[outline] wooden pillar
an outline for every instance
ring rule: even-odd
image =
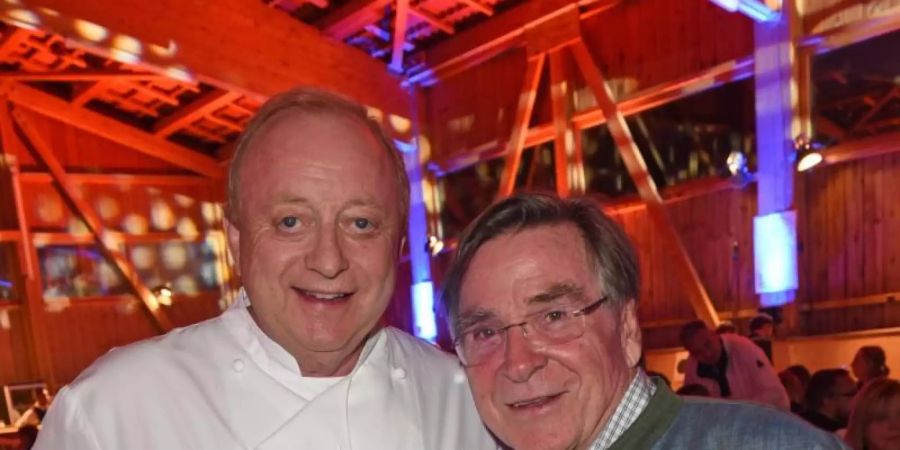
[[[9,179],[11,184],[18,231],[17,259],[21,273],[16,279],[24,317],[26,350],[31,364],[31,374],[45,381],[52,391],[57,389],[47,334],[47,329],[43,297],[43,291],[37,253],[33,242],[23,204],[19,165],[16,159],[16,149],[21,148],[21,144],[14,132],[7,102],[3,100],[0,104],[0,135],[2,135],[2,150],[0,150],[0,157],[9,171]]]
[[[756,177],[757,183],[758,217],[791,211],[793,207],[794,189],[794,139],[801,134],[803,121],[798,113],[800,92],[795,42],[800,29],[800,22],[794,0],[784,2],[782,13],[777,21],[755,23],[754,30],[755,47],[754,56],[757,155],[758,165]],[[761,276],[769,257],[768,239],[758,235],[754,242],[754,251],[756,263],[757,290],[761,306],[776,306],[791,303],[795,299],[796,286],[777,292],[761,292]],[[792,261],[778,261],[779,265],[791,267],[796,281],[797,262],[796,251],[784,253],[778,251],[780,255],[793,254]],[[785,244],[796,249],[796,226],[786,230]],[[758,219],[754,223],[756,236],[758,228]]]

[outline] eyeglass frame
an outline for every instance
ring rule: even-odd
[[[581,334],[565,341],[553,343],[548,345],[558,345],[572,341],[584,335],[584,321],[586,317],[596,311],[605,303],[611,299],[608,295],[604,295],[597,300],[581,308],[569,312],[573,319],[578,317],[582,318],[582,329]],[[539,311],[529,315],[527,320],[491,329],[496,333],[503,335],[504,340],[501,344],[505,343],[506,335],[510,329],[517,327],[522,327],[526,337],[528,336],[528,332],[525,326],[530,324],[534,319],[548,311]],[[461,363],[465,367],[472,367],[480,365],[484,363],[484,361],[474,364],[468,364],[462,350],[462,341],[465,335],[474,330],[470,329],[462,333],[453,340],[453,344]]]

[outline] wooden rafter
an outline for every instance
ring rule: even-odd
[[[648,171],[642,155],[632,136],[625,118],[614,99],[612,93],[599,68],[594,62],[586,46],[581,40],[570,46],[578,66],[588,85],[593,92],[607,120],[608,127],[628,171],[632,178],[640,196],[647,206],[648,213],[670,247],[670,251],[676,262],[675,266],[686,293],[697,316],[713,328],[719,325],[719,319],[716,311],[681,239],[673,225],[654,181]]]
[[[232,92],[220,90],[213,90],[201,96],[172,114],[159,120],[153,127],[153,135],[160,137],[165,137],[172,134],[203,116],[211,113],[234,101],[240,95]]]
[[[822,152],[823,160],[822,164],[836,164],[876,156],[892,153],[900,151],[900,131],[897,132],[887,133],[865,138],[847,141],[834,146]]]
[[[386,113],[409,118],[409,96],[396,76],[390,74],[384,65],[356,49],[323,36],[320,31],[258,1],[234,0],[154,0],[121,0],[109,2],[73,2],[69,0],[37,0],[38,5],[59,12],[54,16],[42,13],[42,8],[35,8],[43,27],[66,36],[93,52],[102,53],[110,50],[80,39],[74,19],[86,20],[107,28],[110,33],[126,33],[141,42],[144,48],[170,49],[162,52],[143,51],[135,67],[150,71],[188,70],[200,80],[221,88],[265,97],[302,85],[311,85],[339,92]],[[0,3],[0,10],[6,11],[17,6]]]
[[[13,110],[12,115],[14,120],[23,134],[28,140],[36,154],[48,168],[59,188],[61,194],[73,207],[74,211],[80,216],[90,231],[98,245],[115,265],[143,303],[161,332],[167,332],[173,328],[173,324],[157,300],[155,295],[144,285],[135,268],[122,252],[110,238],[110,234],[99,217],[88,202],[83,198],[75,183],[71,181],[51,149],[34,127],[28,118],[19,110]]]
[[[162,74],[116,70],[66,70],[64,71],[44,71],[40,72],[20,71],[0,71],[0,80],[25,81],[79,82],[104,80],[113,79],[119,81],[130,80],[143,81],[163,78]]]
[[[390,65],[391,70],[397,73],[403,73],[403,68],[404,46],[406,42],[407,21],[410,10],[409,0],[396,0],[396,6],[392,44],[392,53]]]
[[[95,112],[75,106],[59,98],[22,84],[13,84],[9,89],[9,98],[12,102],[54,119],[85,130],[135,150],[168,162],[177,166],[188,169],[211,178],[224,178],[224,172],[216,160],[189,149],[160,138],[152,136],[142,131]]]
[[[18,227],[16,233],[18,237],[17,253],[21,268],[20,282],[23,289],[26,332],[26,345],[31,363],[37,375],[47,381],[48,385],[52,387],[56,385],[47,331],[44,308],[43,289],[37,255],[24,209],[19,166],[13,155],[17,148],[22,146],[14,130],[8,102],[4,100],[0,104],[0,132],[2,140],[0,155],[4,160],[9,170]]]
[[[454,34],[455,31],[453,25],[448,23],[430,12],[421,8],[410,6],[409,9],[409,13],[415,16],[419,19],[427,23],[434,28],[448,34]]]
[[[768,22],[777,19],[778,11],[770,7],[766,1],[758,0],[709,0],[730,12],[738,12],[757,22]],[[773,2],[780,4],[780,0]]]
[[[468,7],[480,13],[491,17],[494,13],[493,8],[482,3],[478,0],[462,0],[459,2],[464,4]]]
[[[620,111],[627,116],[640,113],[659,105],[670,102],[714,88],[726,83],[745,79],[751,77],[754,69],[753,58],[749,57],[723,63],[688,76],[654,86],[630,95],[618,104]],[[506,147],[504,142],[493,141],[482,144],[475,148],[462,152],[448,160],[430,162],[432,171],[441,174],[456,171],[474,163],[502,155]],[[551,141],[555,137],[554,125],[549,122],[529,128],[526,135],[525,148]],[[572,120],[576,128],[584,129],[600,125],[606,121],[601,108],[596,107],[573,114]],[[576,137],[581,135],[577,132]]]
[[[390,4],[390,0],[353,0],[335,9],[317,24],[322,32],[331,37],[340,40],[345,40],[366,26],[374,23],[381,19],[384,8]]]
[[[882,107],[899,95],[900,95],[900,88],[895,87],[891,89],[883,96],[861,117],[852,125],[849,131],[851,133],[860,129],[864,125],[882,109]]]
[[[567,12],[571,7],[582,4],[591,4],[595,11],[605,11],[619,4],[623,0],[543,0],[526,2],[507,11],[496,15],[489,21],[466,30],[436,45],[426,53],[424,68],[420,71],[411,75],[408,80],[413,83],[419,83],[426,86],[475,66],[511,48],[524,45],[524,35],[527,29]]]
[[[507,144],[506,159],[498,193],[498,197],[502,198],[510,195],[514,190],[517,172],[520,164],[526,136],[537,93],[538,87],[546,56],[543,52],[529,58],[524,79],[522,89],[519,95],[515,118],[512,125],[511,136]]]

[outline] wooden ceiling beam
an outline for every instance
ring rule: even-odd
[[[140,152],[211,178],[219,179],[224,177],[224,172],[216,160],[200,153],[158,137],[150,135],[143,131],[98,113],[75,106],[59,98],[34,88],[18,83],[9,86],[8,98],[11,102],[51,118],[92,133]]]
[[[447,34],[454,34],[455,30],[453,25],[441,19],[435,15],[421,8],[410,6],[408,12],[433,27]]]
[[[258,1],[236,0],[122,0],[103,2],[74,2],[70,0],[36,0],[28,2],[45,27],[94,52],[115,56],[114,50],[127,51],[138,59],[135,66],[143,69],[184,76],[191,72],[200,80],[227,90],[237,90],[264,98],[303,84],[339,92],[386,113],[410,117],[410,100],[398,77],[390,73],[385,65],[349,45],[327,38],[317,29]],[[102,41],[89,41],[75,25],[77,19],[90,21],[107,29],[109,35]],[[0,9],[7,11],[21,6],[2,3]],[[54,16],[44,13],[40,6],[59,12]]]
[[[331,37],[342,41],[348,38],[366,26],[375,23],[383,17],[384,9],[392,2],[389,0],[353,0],[339,7],[317,23],[318,28],[325,34]]]
[[[877,156],[898,152],[900,152],[900,131],[897,132],[887,133],[865,138],[846,141],[829,148],[822,151],[823,160],[822,164],[836,164]]]
[[[142,81],[164,78],[164,76],[156,73],[144,72],[138,72],[115,70],[86,70],[70,71],[50,71],[40,72],[18,71],[0,71],[0,80],[25,81],[79,82],[92,81],[97,81],[107,79],[113,79],[119,81],[129,80]]]
[[[508,49],[524,45],[523,37],[527,29],[538,25],[568,11],[573,5],[577,6],[590,4],[595,12],[607,10],[619,4],[623,0],[543,0],[524,3],[500,14],[495,14],[491,20],[461,32],[429,49],[425,54],[425,62],[419,71],[408,76],[409,82],[427,86],[479,64]]]
[[[232,92],[220,90],[213,90],[201,96],[172,114],[161,119],[153,126],[153,134],[158,137],[166,137],[195,121],[201,117],[211,113],[221,108],[237,99],[240,95]]]
[[[136,269],[108,235],[109,231],[88,202],[81,196],[76,184],[69,180],[67,174],[51,149],[27,117],[19,110],[14,110],[12,114],[14,121],[31,144],[32,148],[47,167],[58,187],[63,197],[73,206],[74,212],[81,217],[93,236],[97,244],[112,261],[146,307],[158,329],[162,332],[167,332],[174,327],[171,320],[162,308],[155,295],[145,286]]]
[[[396,0],[396,9],[394,21],[394,27],[392,43],[392,49],[391,62],[389,66],[394,73],[403,73],[404,44],[406,43],[406,36],[408,16],[410,12],[409,0]]]
[[[480,13],[489,16],[493,16],[494,12],[493,8],[482,3],[478,0],[462,0],[459,2]]]

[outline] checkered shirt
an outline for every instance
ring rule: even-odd
[[[607,449],[633,424],[649,403],[656,390],[657,386],[642,370],[638,370],[619,404],[596,440],[589,450],[603,450]]]

